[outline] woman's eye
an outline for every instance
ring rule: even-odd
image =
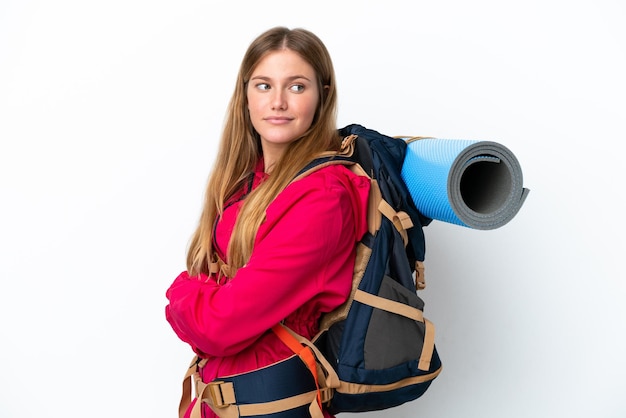
[[[270,88],[269,84],[265,83],[260,83],[256,85],[256,88],[263,91],[269,90]]]
[[[291,90],[294,92],[302,92],[304,89],[305,88],[304,85],[299,84],[295,84],[290,87],[290,91]]]

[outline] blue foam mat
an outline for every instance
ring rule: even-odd
[[[498,142],[455,139],[417,138],[404,138],[407,142],[407,150],[402,170],[402,176],[417,208],[427,217],[437,220],[476,229],[486,230],[498,228],[506,224],[517,214],[530,191],[523,187],[523,179],[521,167],[516,157],[508,148]]]

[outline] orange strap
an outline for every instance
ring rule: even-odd
[[[277,324],[271,329],[281,340],[286,345],[297,355],[298,355],[307,366],[313,375],[317,390],[317,397],[320,408],[322,405],[321,393],[318,378],[315,356],[310,348],[301,344],[282,324]]]

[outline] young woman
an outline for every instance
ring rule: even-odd
[[[352,173],[343,165],[330,165],[293,182],[299,171],[321,153],[339,151],[341,144],[336,125],[336,87],[333,65],[327,49],[317,36],[306,30],[277,27],[263,33],[251,43],[242,61],[222,134],[220,146],[207,186],[203,211],[188,250],[187,269],[178,276],[167,291],[166,318],[179,338],[189,344],[201,361],[198,373],[201,382],[208,383],[221,377],[235,375],[279,363],[295,354],[270,329],[281,322],[294,331],[310,340],[316,333],[321,315],[334,309],[347,299],[351,286],[356,244],[367,229],[366,215],[370,180]],[[298,384],[302,379],[294,374],[281,377],[277,384],[289,386]],[[215,412],[204,402],[199,409],[204,417],[215,417]],[[190,416],[193,402],[185,413]]]

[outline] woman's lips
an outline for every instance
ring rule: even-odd
[[[290,122],[292,119],[288,117],[278,116],[271,116],[264,119],[269,123],[274,124],[284,124]]]

